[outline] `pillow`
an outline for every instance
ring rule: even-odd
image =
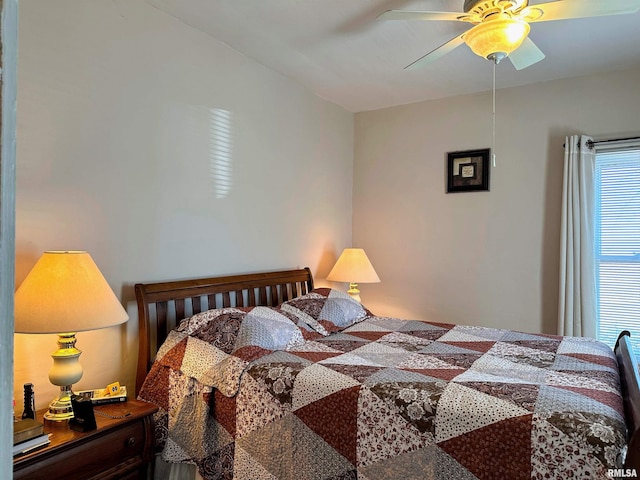
[[[330,333],[315,319],[319,317],[325,298],[313,292],[289,301],[284,302],[278,306],[283,313],[288,315],[297,325],[302,330],[314,332],[322,336],[326,336]]]
[[[282,303],[279,307],[284,311],[296,316],[299,322],[305,323],[322,335],[326,335],[332,332],[339,331],[367,318],[370,314],[361,304],[353,299],[346,293],[338,290],[327,288],[317,288],[305,295]]]
[[[276,308],[261,306],[251,309],[242,323],[238,332],[235,349],[236,351],[241,348],[247,346],[256,346],[270,350],[286,350],[290,348],[305,343],[301,331],[291,319],[284,315]]]
[[[282,305],[277,307],[280,313],[289,318],[299,328],[304,340],[315,340],[329,334],[320,323],[311,317],[293,308],[286,306],[283,310]]]
[[[236,352],[244,347],[253,346],[268,350],[284,350],[300,344],[304,341],[300,330],[291,319],[276,308],[266,307],[251,307],[247,308],[224,308],[205,311],[183,320],[176,330],[208,343],[228,354]]]
[[[240,326],[246,315],[246,310],[235,308],[225,308],[208,310],[194,315],[181,321],[176,330],[199,339],[208,343],[228,354],[233,352]]]

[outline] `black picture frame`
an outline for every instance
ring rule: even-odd
[[[482,149],[452,152],[447,153],[447,182],[446,193],[478,191],[489,191],[489,165],[490,149]]]

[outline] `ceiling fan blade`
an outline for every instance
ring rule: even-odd
[[[640,0],[564,0],[532,5],[528,8],[534,9],[541,9],[544,13],[538,18],[530,19],[529,23],[557,20],[603,16],[634,13],[640,10]]]
[[[414,69],[422,67],[440,58],[453,50],[457,47],[464,43],[463,36],[465,34],[461,34],[428,53],[405,67],[405,69]]]
[[[545,55],[535,44],[529,37],[526,37],[522,44],[516,50],[511,53],[508,57],[516,70],[521,70],[530,66],[544,59]]]
[[[383,20],[423,20],[456,21],[465,14],[461,12],[440,12],[418,11],[394,10],[388,10],[379,15],[376,19]]]

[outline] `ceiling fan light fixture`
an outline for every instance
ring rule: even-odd
[[[497,63],[503,58],[507,56],[519,47],[527,36],[530,30],[530,25],[526,22],[518,19],[512,18],[505,14],[499,14],[488,18],[482,23],[475,26],[464,35],[464,40],[474,53],[484,58],[492,60]]]

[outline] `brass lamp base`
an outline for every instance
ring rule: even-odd
[[[361,304],[360,291],[357,284],[358,283],[350,282],[349,289],[347,292],[350,296],[352,298]]]
[[[60,422],[69,420],[74,416],[71,403],[72,389],[72,385],[78,382],[82,376],[82,367],[78,360],[82,352],[75,347],[76,340],[75,333],[60,333],[58,336],[58,350],[52,353],[53,364],[49,373],[49,379],[51,383],[60,387],[60,395],[50,403],[48,412],[44,414],[45,420]]]
[[[65,386],[61,388],[60,395],[49,404],[49,409],[43,416],[46,421],[60,422],[67,421],[75,416],[74,415],[71,403],[71,396],[73,393],[70,386]]]

